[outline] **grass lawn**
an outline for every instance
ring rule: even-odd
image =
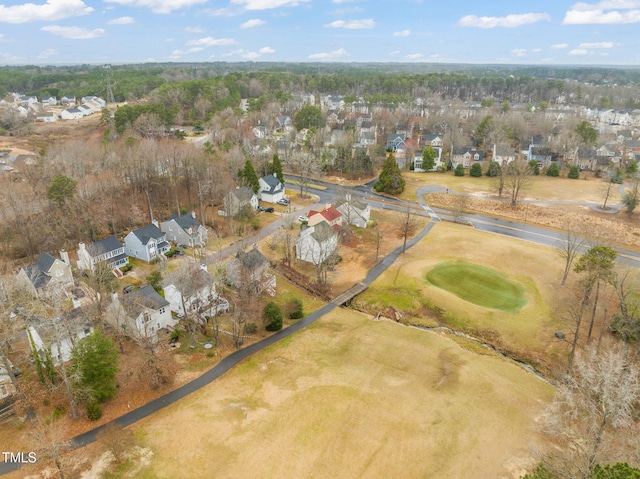
[[[354,478],[421,477],[440,478],[517,477],[535,462],[530,456],[530,447],[540,440],[530,426],[552,395],[552,387],[513,364],[492,354],[477,355],[440,334],[410,328],[387,321],[374,322],[353,311],[339,309],[303,331],[254,356],[206,388],[134,426],[136,434],[153,452],[149,465],[136,473],[137,478],[196,478],[203,477],[269,478],[279,477]]]
[[[503,236],[482,232],[466,226],[443,222],[437,224],[425,239],[405,253],[363,293],[354,299],[354,305],[373,314],[393,307],[407,314],[407,321],[427,326],[447,325],[455,329],[468,331],[486,338],[496,338],[502,347],[519,353],[548,367],[566,358],[565,346],[554,339],[554,332],[569,327],[562,322],[563,307],[570,295],[568,288],[561,288],[562,262],[555,249]],[[501,281],[518,285],[521,300],[527,302],[521,308],[509,310],[492,309],[495,306],[479,304],[479,299],[467,301],[424,280],[426,275],[438,265],[462,262],[489,269],[497,274]],[[448,279],[448,287],[453,288],[456,282],[464,279],[451,275]]]
[[[438,264],[426,274],[426,278],[431,284],[454,294],[464,300],[488,308],[512,312],[516,312],[526,305],[527,301],[524,289],[511,281],[503,275],[491,269],[465,262],[452,262]]]

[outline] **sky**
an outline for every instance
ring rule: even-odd
[[[263,62],[396,62],[557,65],[623,65],[640,66],[640,0],[608,0],[580,2],[556,0],[274,0],[34,0],[27,2],[3,0],[0,6],[0,65],[108,64],[158,62],[258,61]]]

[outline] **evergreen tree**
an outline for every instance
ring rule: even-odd
[[[487,172],[486,171],[486,176],[492,177],[496,177],[500,176],[501,172],[501,168],[500,164],[496,161],[492,161],[489,165]]]
[[[579,177],[579,170],[578,166],[574,165],[573,167],[572,165],[568,174],[568,178],[573,179],[578,179]]]
[[[470,176],[475,177],[481,177],[482,175],[482,168],[480,163],[474,163],[471,168],[470,172]]]
[[[560,173],[560,170],[557,164],[558,163],[551,163],[551,165],[547,168],[546,175],[549,176],[554,177],[558,177]]]
[[[464,168],[462,164],[458,164],[455,169],[454,171],[454,175],[460,177],[464,176]]]
[[[273,159],[272,166],[272,170],[273,174],[275,174],[279,181],[284,184],[284,178],[282,168],[282,164],[277,154],[274,154]]]
[[[405,181],[398,166],[394,154],[389,154],[384,164],[378,180],[374,187],[376,191],[383,192],[394,195],[397,195],[403,192],[405,187]]]
[[[436,152],[430,144],[423,150],[422,157],[423,161],[422,168],[423,169],[428,171],[434,168],[435,164]]]
[[[74,360],[74,366],[79,374],[79,384],[81,388],[89,391],[89,397],[101,402],[116,395],[116,375],[118,368],[118,355],[114,341],[99,331],[94,331],[92,334],[78,341],[72,351],[72,356]]]
[[[247,186],[253,190],[253,192],[257,194],[259,190],[259,179],[251,161],[249,158],[247,158],[244,167],[241,171],[239,175],[242,182],[245,186]]]
[[[528,163],[531,168],[534,175],[537,176],[540,174],[540,171],[537,160],[533,159],[531,159]]]

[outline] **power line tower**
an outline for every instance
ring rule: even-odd
[[[112,85],[111,80],[111,66],[109,65],[105,65],[104,67],[106,71],[106,89],[107,91],[106,96],[107,96],[106,100],[107,104],[111,104],[115,103],[115,102]]]

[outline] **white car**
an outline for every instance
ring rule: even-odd
[[[304,216],[302,215],[298,217],[298,221],[303,222],[308,222],[308,220],[307,216]]]
[[[289,205],[290,201],[287,199],[285,198],[283,198],[279,200],[278,199],[277,204],[285,206]]]

